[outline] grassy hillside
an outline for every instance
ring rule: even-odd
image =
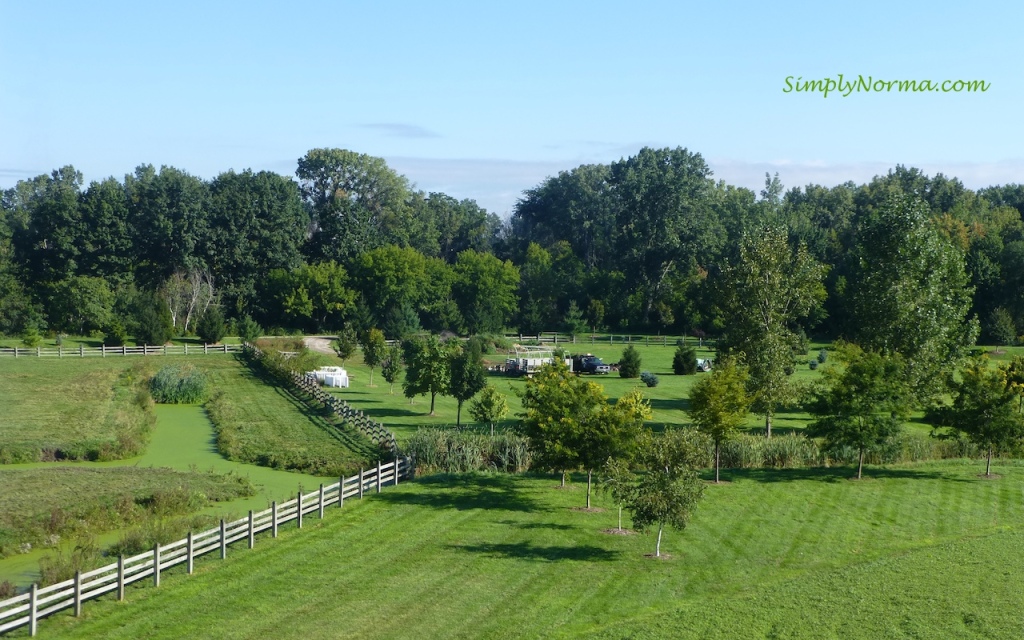
[[[729,484],[712,486],[686,532],[668,531],[662,548],[673,556],[662,561],[644,557],[654,548],[651,536],[611,536],[601,531],[614,525],[614,509],[595,514],[573,510],[583,499],[580,491],[556,491],[554,479],[494,475],[426,478],[349,505],[300,532],[290,529],[277,541],[261,539],[255,551],[231,551],[227,561],[205,560],[195,576],[170,575],[162,588],[132,588],[126,605],[110,601],[87,604],[81,620],[64,615],[42,622],[41,633],[53,638],[251,638],[269,634],[281,638],[489,638],[508,637],[703,638],[707,637],[868,638],[1017,638],[1024,634],[1024,560],[1019,553],[1024,517],[1018,501],[1024,486],[1024,465],[1000,465],[1001,480],[982,480],[978,464],[955,461],[872,470],[866,481],[848,481],[847,470],[754,471],[728,474]]]

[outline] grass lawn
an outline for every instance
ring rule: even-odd
[[[126,466],[116,467],[79,467],[61,466],[54,468],[0,468],[0,545],[0,555],[14,554],[17,545],[27,542],[36,546],[52,533],[62,537],[74,534],[96,533],[139,521],[149,512],[159,515],[176,515],[199,511],[211,501],[229,500],[254,493],[253,485],[239,476]]]
[[[234,547],[226,560],[203,560],[192,577],[169,571],[161,588],[132,587],[124,604],[110,598],[86,604],[80,620],[63,613],[42,622],[40,632],[49,638],[252,638],[494,638],[503,637],[706,638],[951,638],[1018,638],[1024,635],[1024,533],[1020,497],[1024,487],[1024,465],[998,465],[999,480],[979,479],[980,462],[948,461],[868,469],[865,481],[850,481],[851,469],[763,470],[725,474],[730,483],[710,487],[686,532],[667,531],[662,549],[672,557],[660,560],[645,557],[655,546],[651,535],[617,536],[601,532],[615,524],[615,509],[593,514],[574,510],[584,499],[582,490],[557,490],[554,478],[490,475],[426,477],[329,513],[325,521],[310,520],[302,532],[289,527],[278,541],[260,538],[254,551]]]
[[[25,462],[60,458],[81,459],[114,459],[139,454],[145,446],[149,425],[142,403],[137,402],[140,383],[148,363],[140,360],[108,360],[97,362],[81,359],[72,359],[56,362],[35,358],[0,358],[0,396],[3,400],[3,418],[0,422],[0,463]]]

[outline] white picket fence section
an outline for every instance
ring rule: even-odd
[[[39,619],[66,609],[73,609],[74,615],[79,617],[84,602],[115,591],[118,599],[123,601],[127,585],[149,578],[154,586],[159,587],[162,571],[180,564],[185,564],[187,573],[192,575],[194,558],[211,553],[219,553],[221,559],[226,558],[229,545],[244,540],[250,550],[254,547],[256,534],[268,530],[276,539],[280,525],[294,520],[302,529],[303,517],[315,513],[321,520],[329,506],[343,507],[345,499],[355,497],[362,498],[366,491],[380,492],[384,485],[394,485],[413,476],[414,464],[411,458],[403,457],[348,478],[341,478],[335,483],[307,494],[298,493],[294,499],[279,504],[274,502],[268,510],[250,513],[246,518],[227,523],[222,520],[219,527],[198,533],[190,533],[186,538],[164,545],[155,545],[152,550],[129,557],[120,556],[115,563],[83,573],[78,571],[73,579],[44,587],[33,584],[28,592],[0,602],[0,633],[27,626],[30,636],[36,636]]]
[[[70,357],[96,357],[142,355],[194,355],[216,353],[236,353],[244,351],[242,345],[211,344],[195,345],[190,346],[186,345],[141,346],[133,347],[124,346],[114,347],[85,347],[81,345],[76,348],[23,348],[19,347],[7,348],[0,348],[0,357],[55,357],[59,358]]]

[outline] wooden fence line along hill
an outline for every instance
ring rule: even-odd
[[[238,353],[243,351],[243,345],[207,344],[190,346],[186,345],[141,346],[131,347],[124,346],[112,347],[103,346],[99,347],[86,347],[82,346],[66,349],[62,347],[52,348],[22,348],[18,347],[8,348],[0,348],[0,357],[54,357],[58,358],[69,357],[96,357],[142,355],[195,355],[215,353]]]
[[[556,345],[563,344],[588,344],[592,345],[606,343],[610,345],[618,344],[625,345],[629,344],[651,346],[675,346],[677,340],[685,338],[681,336],[680,337],[621,334],[596,334],[574,335],[549,332],[536,335],[514,334],[505,334],[505,338],[519,343],[530,342],[536,342],[542,344],[548,343]],[[698,339],[690,337],[689,341],[694,341]],[[708,339],[703,339],[702,343],[707,343]]]
[[[335,396],[324,391],[315,377],[292,372],[291,378],[294,385],[340,417],[344,423],[355,428],[365,435],[379,447],[385,447],[395,456],[399,456],[399,450],[395,436],[380,423],[368,417],[360,410],[353,407],[343,400],[339,399]],[[259,359],[263,359],[264,353],[257,347],[248,343],[243,346]]]
[[[245,540],[248,549],[254,549],[256,534],[269,530],[275,539],[281,525],[294,520],[301,530],[305,514],[317,513],[321,520],[329,506],[343,507],[345,499],[353,497],[363,498],[364,492],[372,490],[379,494],[384,485],[394,485],[413,476],[414,464],[411,458],[399,458],[348,478],[341,477],[337,482],[307,494],[298,491],[295,498],[280,504],[273,502],[269,509],[258,512],[249,511],[248,517],[228,523],[221,519],[220,526],[198,533],[189,533],[186,538],[164,545],[155,545],[152,550],[129,557],[120,556],[116,562],[87,572],[76,572],[75,578],[44,587],[33,584],[28,592],[0,601],[0,633],[27,626],[30,636],[36,636],[39,619],[66,609],[72,609],[76,617],[80,615],[83,603],[115,591],[118,600],[124,600],[126,585],[150,578],[154,587],[160,587],[161,572],[180,564],[185,564],[187,574],[192,574],[195,557],[216,552],[225,560],[229,545]]]

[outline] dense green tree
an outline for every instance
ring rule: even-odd
[[[603,388],[598,384],[572,374],[564,363],[556,359],[554,363],[542,366],[526,383],[520,394],[522,407],[521,429],[530,442],[535,455],[535,465],[542,469],[561,471],[564,487],[566,471],[578,468],[581,464],[581,433],[594,422],[594,417],[606,404]]]
[[[144,345],[164,345],[170,340],[172,333],[172,325],[170,311],[165,301],[160,297],[150,293],[145,293],[138,296],[135,302],[134,327],[134,333],[136,340]]]
[[[78,260],[82,250],[84,227],[79,206],[79,195],[83,180],[82,174],[69,165],[45,175],[41,175],[29,181],[22,181],[8,194],[6,207],[14,211],[13,242],[14,258],[23,273],[29,277],[29,287],[39,290],[48,285],[73,277],[78,271]]]
[[[691,389],[689,413],[698,430],[708,435],[714,443],[715,482],[719,483],[720,457],[721,445],[732,437],[745,420],[750,408],[751,400],[746,391],[747,371],[733,359],[727,357],[719,360],[713,372],[701,378]]]
[[[389,244],[408,244],[408,229],[411,213],[408,201],[410,194],[407,180],[389,168],[383,159],[342,149],[312,149],[299,160],[296,172],[302,197],[312,214],[312,234],[308,244],[308,257],[317,260],[335,260],[343,264],[349,264],[362,253]]]
[[[637,291],[640,320],[644,325],[651,321],[652,313],[670,274],[677,270],[686,271],[688,266],[705,265],[722,250],[725,231],[710,205],[711,172],[701,155],[682,148],[656,150],[644,147],[637,155],[612,164],[610,180],[616,197],[617,260]]]
[[[861,479],[865,452],[871,448],[883,445],[896,435],[909,414],[908,407],[909,388],[905,385],[904,364],[900,355],[887,355],[877,352],[863,350],[855,345],[841,345],[835,353],[840,366],[830,366],[824,370],[820,384],[814,389],[809,409],[817,419],[810,426],[810,435],[824,438],[828,446],[848,446],[858,450],[858,465],[857,478]]]
[[[697,353],[694,347],[683,344],[679,344],[674,354],[672,366],[674,375],[692,375],[697,373]]]
[[[239,336],[243,342],[253,344],[263,333],[263,328],[250,316],[246,314],[239,323]]]
[[[471,399],[486,386],[486,380],[479,340],[471,340],[464,347],[452,350],[450,358],[450,375],[449,394],[457,400],[457,418],[456,427],[461,426],[461,411],[463,403]]]
[[[641,366],[641,357],[637,349],[633,345],[629,345],[624,349],[619,364],[619,375],[623,378],[635,378],[639,377]]]
[[[142,165],[125,178],[125,187],[135,239],[136,278],[142,287],[155,288],[177,271],[186,271],[206,268],[201,250],[210,242],[209,223],[209,188],[204,181],[176,168],[164,166],[158,171],[151,165]]]
[[[269,295],[278,318],[282,318],[292,326],[318,331],[323,331],[341,325],[346,314],[354,305],[356,294],[349,286],[350,281],[345,268],[332,261],[301,266],[292,270],[276,269],[270,272],[268,284]]]
[[[467,250],[460,253],[454,266],[454,280],[452,291],[455,300],[461,310],[469,333],[497,333],[502,332],[516,310],[518,301],[516,293],[520,279],[519,269],[509,261],[502,261],[492,255]]]
[[[909,381],[921,402],[941,392],[942,372],[960,359],[977,336],[977,322],[968,320],[972,292],[968,282],[963,252],[942,236],[930,219],[928,208],[920,201],[897,194],[891,196],[863,222],[852,256],[855,266],[850,275],[847,288],[847,302],[850,338],[865,349],[903,356]]]
[[[138,240],[132,222],[128,198],[124,186],[113,177],[100,182],[93,182],[80,197],[79,205],[82,227],[77,268],[79,274],[106,278],[107,280],[126,282],[134,276],[136,254],[135,245]]]
[[[196,334],[207,344],[215,344],[220,342],[226,334],[226,329],[224,315],[219,304],[211,304],[207,308],[198,321],[196,325]]]
[[[821,303],[826,294],[822,281],[826,268],[810,256],[803,245],[791,246],[784,230],[766,226],[757,233],[743,237],[735,260],[724,268],[715,289],[716,305],[722,316],[723,334],[718,347],[724,353],[742,353],[749,372],[748,384],[754,398],[754,410],[765,416],[766,435],[771,436],[772,418],[778,406],[794,397],[785,372],[794,366],[795,359],[791,346],[795,337],[792,327],[805,318]]]
[[[1024,416],[1019,409],[1019,390],[1015,387],[1013,372],[1009,366],[990,367],[985,358],[974,358],[960,371],[959,380],[953,384],[953,401],[943,417],[952,428],[967,436],[970,440],[987,450],[986,476],[991,477],[991,461],[994,450],[1019,442],[1024,436]]]
[[[577,433],[577,441],[574,446],[578,453],[580,465],[587,471],[587,487],[586,508],[591,509],[592,478],[594,470],[599,469],[610,459],[632,459],[642,436],[645,422],[654,416],[649,402],[638,387],[626,392],[614,405],[609,405],[603,397],[598,410],[589,414],[588,419]]]
[[[52,285],[49,297],[50,301],[49,308],[50,327],[56,330],[79,335],[86,335],[91,332],[104,328],[112,321],[115,297],[107,282],[102,278],[86,276],[76,276]]]
[[[406,364],[406,377],[403,383],[404,394],[412,400],[416,395],[429,394],[431,399],[429,416],[435,415],[435,400],[437,395],[445,395],[449,393],[451,379],[449,346],[441,342],[437,336],[431,335],[425,338],[414,338],[403,342],[403,358]]]
[[[202,257],[207,266],[216,276],[216,281],[226,309],[239,313],[247,312],[258,306],[259,283],[273,269],[293,270],[302,264],[301,251],[309,225],[309,216],[302,205],[297,184],[291,179],[266,171],[255,173],[247,170],[240,173],[229,171],[219,175],[209,184],[209,242],[202,247]]]
[[[578,307],[575,300],[571,300],[569,308],[563,319],[562,324],[563,330],[570,334],[575,342],[576,337],[586,334],[588,326],[583,313]]]
[[[477,399],[470,403],[469,412],[475,421],[489,424],[491,429],[491,435],[494,436],[494,424],[504,418],[508,412],[507,398],[491,385],[486,384]]]

